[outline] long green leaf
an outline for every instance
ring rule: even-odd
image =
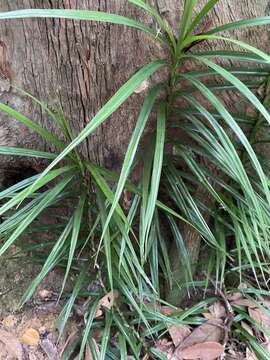
[[[248,88],[244,83],[227,70],[204,57],[191,57],[202,62],[209,67],[215,71],[239,90],[239,92],[243,94],[250,102],[250,103],[254,105],[257,109],[263,116],[268,122],[270,125],[270,117],[269,113],[264,106],[260,101]],[[270,56],[269,59],[270,61]]]
[[[143,236],[141,240],[143,248],[145,246],[145,242],[149,234],[153,217],[154,215],[159,189],[160,179],[162,170],[163,162],[163,156],[165,139],[166,121],[166,104],[162,102],[158,109],[157,120],[157,128],[155,150],[152,172],[150,193],[147,202],[146,211],[145,215],[144,228],[142,232]]]
[[[37,287],[40,283],[45,277],[53,268],[56,265],[59,258],[59,254],[61,254],[64,245],[72,230],[73,217],[72,217],[67,224],[64,229],[62,233],[53,247],[42,268],[38,275],[36,277],[25,292],[22,299],[21,300],[21,306],[25,303],[30,299]]]
[[[107,182],[102,176],[100,173],[98,168],[87,162],[86,166],[95,181],[95,182],[105,196],[107,200],[111,203],[113,203],[114,197],[113,191],[111,189]],[[121,218],[124,222],[126,224],[128,224],[127,218],[119,204],[118,205],[117,203],[115,208],[117,213]]]
[[[129,18],[115,14],[108,13],[99,11],[79,10],[67,9],[23,9],[25,10],[20,10],[4,12],[0,12],[0,19],[13,19],[36,18],[58,18],[74,20],[84,20],[102,22],[129,26],[143,31],[151,35],[152,36],[156,37],[156,33],[152,29],[141,23]],[[160,41],[164,42],[163,37],[159,37]]]
[[[59,296],[60,298],[66,284],[67,278],[70,271],[71,265],[74,258],[74,256],[78,240],[79,234],[82,224],[82,219],[84,211],[84,207],[86,200],[86,194],[84,191],[80,196],[78,204],[74,214],[72,233],[68,258],[68,262],[66,268],[65,276],[64,277],[61,291]]]
[[[204,18],[212,9],[217,3],[220,0],[209,0],[204,6],[202,9],[194,19],[192,22],[192,23],[189,28],[187,33],[190,34],[196,27]]]
[[[232,129],[248,152],[256,170],[262,182],[267,197],[269,198],[269,191],[265,175],[261,166],[257,158],[255,153],[242,130],[221,102],[206,86],[196,79],[193,79],[187,76],[183,75],[183,78],[188,79],[192,82],[211,103],[223,117],[227,123]],[[269,118],[270,118],[269,114],[265,114],[266,111],[262,104],[261,104],[259,108],[263,107],[263,114]],[[239,166],[243,167],[237,159]],[[235,151],[235,159],[238,157]],[[187,96],[188,101],[191,100]]]
[[[129,174],[138,148],[139,142],[143,133],[148,119],[157,96],[159,91],[161,90],[162,86],[158,85],[151,90],[144,103],[139,116],[134,130],[128,147],[126,153],[119,178],[112,205],[105,224],[104,227],[103,232],[105,232],[114,211],[120,198]]]
[[[61,181],[55,187],[50,190],[48,190],[46,195],[36,206],[30,213],[20,224],[18,227],[12,234],[5,242],[0,249],[0,256],[4,253],[32,222],[44,209],[48,206],[67,185],[71,180],[73,176],[73,175],[69,176],[68,176]]]
[[[58,326],[59,330],[59,339],[62,335],[65,327],[67,323],[71,313],[73,306],[78,295],[81,290],[86,279],[87,269],[87,267],[82,270],[81,271],[77,279],[71,295],[69,299],[65,305],[59,316]]]
[[[8,198],[9,197],[13,197],[15,193],[33,184],[36,179],[38,178],[38,174],[23,180],[7,188],[0,192],[0,199]]]
[[[178,51],[180,46],[181,47],[183,41],[188,33],[188,30],[190,26],[194,9],[197,3],[197,0],[184,0],[184,9],[183,14],[180,21],[180,25],[178,37],[177,49]]]
[[[29,128],[33,130],[45,139],[48,143],[52,144],[61,149],[65,149],[65,144],[58,139],[58,138],[42,127],[28,118],[12,108],[2,103],[0,103],[0,109],[15,119]]]
[[[179,255],[179,258],[182,264],[183,269],[186,282],[190,281],[193,282],[193,278],[189,255],[187,252],[183,238],[178,226],[172,216],[168,215],[167,217],[168,217],[169,222],[172,232],[174,239],[175,240]],[[178,279],[175,280],[178,281]]]
[[[176,43],[174,35],[172,31],[165,20],[160,15],[157,10],[152,7],[144,2],[143,0],[127,0],[131,3],[137,6],[142,8],[150,14],[157,22],[160,27],[168,36],[174,48],[176,47]]]
[[[194,43],[204,41],[214,40],[214,41],[218,40],[222,40],[226,42],[230,42],[258,56],[269,64],[270,62],[270,56],[258,49],[242,41],[234,39],[230,37],[219,36],[213,35],[198,35],[196,36],[191,36],[186,39],[182,44],[180,50],[182,50],[188,46]]]
[[[105,203],[105,199],[100,189],[98,188],[96,189],[97,195],[97,202],[99,210],[101,221],[101,223],[103,230],[104,237],[101,237],[100,242],[101,245],[102,240],[104,243],[107,268],[107,272],[110,285],[111,289],[113,289],[113,278],[112,261],[111,242],[112,240],[110,234],[109,228],[108,226],[104,232],[104,228],[106,220],[107,213],[106,212]],[[97,252],[98,253],[99,251],[100,245]]]
[[[0,215],[4,214],[7,211],[16,205],[24,199],[25,197],[30,195],[57,177],[63,174],[75,169],[75,167],[73,166],[65,166],[50,172],[45,176],[42,179],[39,183],[35,185],[35,182],[31,184],[25,189],[19,193],[17,194],[7,202],[0,207]],[[29,191],[29,188],[31,188],[31,191]]]
[[[248,76],[253,76],[258,77],[263,79],[268,76],[270,71],[269,68],[257,68],[259,67],[252,68],[244,66],[242,67],[228,67],[224,68],[224,69],[232,74],[245,77]],[[184,73],[190,76],[198,78],[202,77],[217,76],[218,74],[215,70],[211,69],[205,69],[203,70],[199,70],[186,72]],[[202,58],[200,57],[208,58],[207,51],[205,56],[204,53],[192,54],[196,57]],[[180,78],[178,75],[176,78],[176,84],[179,80]]]
[[[112,114],[117,110],[120,106],[138,87],[141,83],[164,65],[165,65],[167,61],[161,60],[150,63],[142,68],[125,83],[113,96],[102,108],[94,117],[91,121],[81,132],[62,152],[43,172],[37,182],[41,181],[42,177],[46,175],[49,171],[63,159],[76,147],[85,139],[100,125]]]
[[[203,56],[208,58],[210,57],[227,59],[240,61],[247,62],[251,62],[260,63],[264,64],[268,62],[252,52],[247,52],[231,50],[218,50],[214,50],[206,51],[194,52],[193,55],[198,56]]]
[[[204,58],[200,58],[201,61],[214,70],[235,86],[260,112],[268,122],[270,125],[270,116],[268,112],[263,105],[255,95],[238,79],[233,75],[220,66]],[[235,131],[239,134],[239,138],[242,142],[246,148],[262,182],[264,190],[270,204],[270,195],[268,186],[266,178],[262,168],[250,144],[247,140],[239,126],[235,122],[230,121],[230,127],[234,122],[234,127]],[[201,88],[200,92],[201,91],[206,94],[202,89],[206,89],[206,87],[200,83],[193,79],[192,81],[197,88]],[[208,98],[213,100],[209,90],[207,90]]]
[[[101,346],[100,356],[99,360],[105,360],[106,358],[107,347],[108,345],[111,328],[113,318],[112,311],[114,310],[110,310],[105,312],[105,327],[103,331],[102,341]]]
[[[96,300],[92,306],[90,312],[89,312],[83,336],[80,347],[79,360],[81,360],[83,357],[83,353],[84,355],[85,348],[93,323],[96,313],[98,305],[98,300]]]
[[[270,24],[270,16],[265,16],[267,17],[260,17],[249,19],[240,20],[235,22],[233,22],[214,28],[207,32],[207,34],[214,34],[220,32],[234,30],[244,28],[259,26],[267,25]]]
[[[57,156],[57,154],[46,152],[29,149],[23,148],[14,147],[4,146],[0,146],[0,155],[17,156],[22,156],[39,158],[48,159],[55,159]]]

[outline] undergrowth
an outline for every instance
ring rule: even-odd
[[[56,149],[56,153],[0,146],[0,154],[4,155],[33,157],[48,160],[48,165],[43,172],[22,181],[0,192],[0,215],[5,219],[0,225],[1,255],[26,232],[42,232],[46,227],[55,235],[55,240],[28,248],[37,262],[42,263],[42,269],[25,293],[21,305],[30,299],[39,284],[52,269],[58,266],[65,267],[63,286],[58,298],[64,294],[68,299],[61,313],[59,326],[61,335],[78,297],[85,297],[85,327],[81,337],[80,360],[88,341],[94,354],[94,343],[90,335],[93,328],[100,326],[104,328],[100,349],[102,359],[108,354],[114,359],[126,359],[128,353],[139,359],[147,352],[151,358],[165,358],[154,348],[155,341],[166,332],[166,324],[199,324],[204,320],[200,316],[205,306],[214,301],[214,297],[205,299],[186,310],[177,310],[172,317],[161,313],[160,306],[168,301],[176,305],[183,293],[199,288],[206,292],[211,285],[208,280],[214,279],[217,287],[232,286],[231,281],[238,284],[249,279],[249,290],[258,295],[268,290],[270,215],[269,161],[262,156],[257,147],[259,131],[267,132],[270,123],[268,81],[270,56],[246,43],[220,33],[270,23],[270,17],[243,20],[231,23],[197,34],[196,28],[219,0],[211,0],[194,16],[197,0],[186,1],[177,32],[171,28],[158,12],[141,0],[128,1],[148,13],[158,25],[159,32],[134,20],[119,15],[83,10],[57,10],[31,9],[0,13],[0,19],[13,19],[41,17],[110,22],[132,27],[145,32],[168,50],[168,58],[156,60],[142,67],[120,88],[79,134],[74,134],[62,112],[53,111],[36,98],[26,93],[61,129],[63,140],[7,105],[0,102],[0,109],[41,136]],[[78,146],[110,117],[141,84],[163,67],[169,70],[169,79],[150,88],[143,104],[127,149],[120,175],[82,157]],[[253,111],[254,117],[228,109],[222,100],[222,94],[230,92],[245,100]],[[199,260],[200,240],[204,241],[208,253],[206,275],[196,280],[194,274]],[[156,127],[148,144],[139,155],[138,147],[151,113],[156,116]],[[218,41],[235,45],[236,50],[216,49],[209,51],[195,51],[195,45]],[[103,309],[103,317],[96,317],[99,300],[115,288],[111,294],[114,303],[110,309]],[[40,219],[44,211],[59,216],[59,223],[45,227]],[[78,275],[72,294],[65,294],[65,285],[71,272]],[[143,173],[138,183],[132,183],[130,175],[138,163],[143,163]],[[248,334],[239,331],[239,316],[235,323],[235,334],[251,344]],[[110,333],[119,335],[119,355],[110,342]],[[121,198],[123,191],[128,191],[131,198],[128,208],[123,206]],[[220,65],[228,58],[237,61],[238,67]],[[187,71],[189,62],[198,66],[198,71]],[[263,99],[256,96],[258,88],[264,89]],[[63,215],[57,209],[65,210]]]

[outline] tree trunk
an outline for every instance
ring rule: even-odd
[[[0,74],[2,79],[0,83],[0,101],[8,104],[53,132],[58,133],[56,125],[30,100],[15,89],[12,85],[20,87],[27,91],[53,108],[62,108],[70,123],[74,133],[79,133],[112,95],[139,67],[153,59],[166,57],[166,51],[157,45],[154,39],[136,30],[115,25],[52,19],[27,19],[27,20],[0,21]],[[84,156],[115,170],[119,170],[145,92],[132,96],[106,123],[101,126],[83,144],[81,150]],[[74,8],[98,10],[116,13],[135,18],[151,26],[155,26],[149,16],[123,0],[0,0],[0,11],[29,8]],[[197,31],[206,26],[210,27],[239,19],[270,15],[270,2],[266,0],[221,0]],[[0,122],[0,145],[19,146],[40,149],[48,149],[48,145],[28,129],[1,113]],[[175,0],[149,0],[148,3],[157,7],[161,14],[177,29],[177,23],[183,1]],[[265,27],[238,31],[235,37],[246,41],[268,52],[269,32]],[[200,244],[200,237],[185,225],[183,230],[186,240],[187,248],[193,249],[194,244]],[[22,160],[0,157],[0,167],[20,166]],[[26,164],[38,170],[41,164],[29,160]],[[204,44],[204,49],[216,46],[218,44]],[[232,107],[232,97],[224,99]],[[158,76],[154,76],[151,81],[158,82]],[[198,257],[198,245],[194,256]]]
[[[58,132],[55,124],[37,107],[33,106],[33,102],[23,96],[9,85],[15,85],[24,89],[53,108],[62,108],[70,123],[74,133],[79,133],[119,87],[141,66],[160,56],[165,57],[164,51],[156,47],[155,41],[141,32],[128,28],[123,31],[123,27],[109,24],[81,21],[70,21],[54,19],[26,19],[28,20],[4,21],[0,22],[0,74],[6,81],[1,81],[0,94],[0,101],[8,103],[27,116],[53,132]],[[113,116],[90,137],[83,143],[82,150],[84,156],[114,169],[119,169],[124,152],[143,98],[143,94],[134,96]],[[151,19],[124,1],[77,0],[16,0],[11,2],[7,0],[0,0],[0,11],[28,8],[75,8],[107,11],[137,18],[152,25]],[[27,129],[1,114],[0,127],[0,144],[44,149],[48,146]]]
[[[139,67],[155,58],[167,56],[165,51],[159,47],[155,41],[140,31],[120,26],[101,23],[52,19],[25,19],[27,20],[0,21],[0,73],[2,80],[0,84],[0,101],[7,103],[47,128],[57,133],[56,125],[37,107],[10,85],[15,85],[29,92],[53,108],[62,107],[75,133],[80,131],[111,96]],[[144,95],[135,95],[122,106],[120,110],[83,143],[82,150],[84,155],[109,167],[119,168]],[[155,26],[149,16],[123,0],[108,1],[104,0],[12,0],[0,0],[0,11],[29,8],[74,8],[98,10],[112,12],[135,18],[151,26]],[[233,0],[221,0],[205,21],[205,25],[212,26],[243,18],[267,15],[270,11],[269,0],[241,0],[241,6]],[[0,126],[0,144],[43,149],[47,147],[37,136],[24,127],[1,113]],[[156,6],[160,12],[177,30],[177,22],[180,12],[179,0],[152,0],[148,3]],[[239,32],[236,37],[246,40],[267,50],[269,39],[269,32],[264,28],[253,29]]]

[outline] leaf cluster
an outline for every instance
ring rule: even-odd
[[[257,135],[261,129],[268,129],[270,118],[268,108],[270,56],[246,43],[221,33],[243,28],[270,24],[270,17],[243,20],[223,25],[200,34],[195,33],[197,26],[219,1],[211,0],[195,15],[197,0],[185,0],[183,13],[177,31],[171,28],[158,12],[142,0],[128,0],[132,4],[149,14],[161,30],[157,31],[142,23],[119,15],[87,10],[59,10],[29,9],[0,13],[0,19],[45,18],[61,18],[82,21],[101,21],[135,28],[146,33],[168,49],[168,59],[159,59],[144,66],[129,79],[96,114],[79,134],[75,135],[61,111],[53,112],[39,100],[26,93],[60,128],[65,139],[60,139],[8,105],[0,103],[0,109],[41,136],[57,149],[54,153],[0,146],[0,154],[40,158],[51,161],[43,172],[0,192],[0,216],[7,217],[0,225],[1,255],[34,224],[41,229],[40,216],[46,209],[53,209],[67,203],[68,215],[55,230],[58,238],[51,244],[41,271],[25,293],[22,304],[30,298],[41,281],[55,266],[64,266],[65,273],[61,297],[71,271],[78,274],[75,286],[61,314],[61,330],[65,326],[78,296],[91,297],[90,305],[86,306],[86,323],[80,353],[81,359],[87,342],[94,348],[90,335],[93,328],[103,322],[104,328],[100,359],[104,359],[108,350],[112,358],[118,358],[109,345],[109,335],[112,328],[118,328],[121,359],[126,359],[127,348],[138,360],[144,350],[161,359],[154,348],[143,348],[146,340],[158,338],[166,327],[164,322],[179,323],[188,322],[189,316],[204,307],[204,301],[172,318],[150,309],[146,300],[156,305],[164,302],[164,283],[168,284],[166,289],[196,287],[193,264],[199,260],[192,258],[182,229],[188,226],[198,235],[196,247],[201,239],[207,244],[209,253],[207,277],[203,284],[206,288],[209,278],[214,275],[220,284],[224,284],[229,266],[240,279],[248,270],[259,286],[267,287],[267,275],[269,271],[270,197],[268,170],[269,164],[256,149]],[[164,67],[169,69],[169,79],[150,88],[142,106],[119,174],[83,158],[78,147],[125,102],[143,82]],[[133,307],[124,317],[118,306],[106,312],[103,320],[95,320],[98,299],[114,287],[121,291],[121,308]],[[227,109],[222,100],[222,95],[228,92],[245,100],[254,111],[254,117]],[[151,114],[156,117],[156,127],[148,146],[143,149],[143,157],[137,149]],[[196,45],[217,40],[236,45],[238,50],[215,49],[211,51],[193,51]],[[143,165],[143,174],[138,184],[133,184],[130,179],[131,172],[140,161]],[[87,284],[97,278],[101,286],[95,295],[88,291]],[[172,254],[176,254],[183,276],[182,280],[175,277],[175,262]],[[132,195],[128,209],[123,207],[122,195],[126,192]],[[259,99],[254,89],[265,86],[265,99]],[[220,65],[228,58],[237,61],[237,67]],[[199,71],[185,71],[189,63],[198,64]],[[170,137],[171,130],[183,136]],[[210,198],[209,204],[205,204],[204,197]],[[145,328],[141,332],[141,322]]]

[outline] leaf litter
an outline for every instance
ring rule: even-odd
[[[205,307],[202,312],[199,325],[176,324],[165,320],[167,331],[161,338],[155,340],[155,347],[159,352],[163,353],[168,360],[216,360],[260,360],[256,355],[252,347],[248,347],[246,342],[240,342],[234,339],[234,326],[228,322],[230,307],[233,307],[235,316],[237,316],[239,308],[246,316],[238,324],[244,332],[257,339],[265,351],[270,352],[270,340],[266,333],[270,331],[270,314],[267,309],[269,305],[269,299],[245,297],[241,291],[229,295],[226,300],[224,295]],[[12,356],[20,360],[24,360],[23,355],[24,348],[39,347],[47,357],[41,359],[59,360],[69,346],[79,340],[80,332],[76,327],[66,335],[65,340],[60,345],[51,335],[45,338],[41,331],[44,327],[46,333],[52,334],[53,328],[30,316],[24,320],[23,325],[12,315],[8,315],[1,323],[6,326],[0,332],[0,343],[5,347],[5,353],[0,359],[8,359]],[[98,303],[95,319],[100,320],[104,315],[104,309],[111,310],[118,301],[119,295],[118,290],[112,290],[103,296]],[[154,307],[164,315],[176,319],[183,309],[166,306]],[[97,352],[101,344],[103,322],[93,334],[92,340]],[[92,360],[92,353],[87,342],[83,360]],[[143,352],[141,358],[151,359],[148,354]],[[53,319],[47,314],[49,321],[52,325]],[[111,337],[118,337],[112,332]],[[194,319],[199,315],[193,314]],[[225,338],[228,332],[229,337]]]

